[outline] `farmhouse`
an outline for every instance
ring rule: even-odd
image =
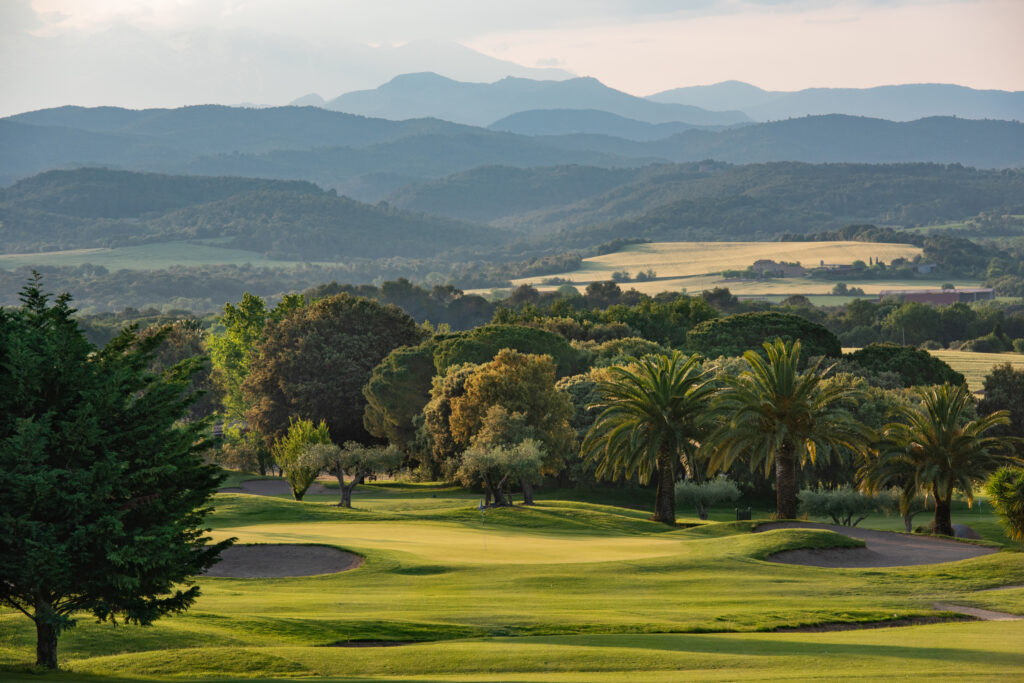
[[[889,298],[895,298],[905,301],[911,301],[937,305],[948,305],[960,302],[968,303],[978,301],[994,299],[994,290],[990,288],[966,288],[962,289],[929,289],[907,290],[883,290],[879,292],[879,301]]]

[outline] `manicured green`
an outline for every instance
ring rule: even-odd
[[[73,673],[51,677],[55,680],[100,680],[187,677],[191,680],[312,677],[316,680],[439,680],[622,681],[818,677],[930,676],[1010,676],[1024,668],[1019,646],[1024,623],[954,623],[891,629],[825,633],[766,633],[776,627],[839,621],[872,621],[935,614],[932,602],[977,603],[1024,613],[1023,591],[975,592],[980,589],[1024,583],[1024,561],[1013,551],[948,565],[866,570],[836,570],[775,564],[763,559],[782,548],[852,546],[858,543],[823,530],[780,530],[751,535],[752,522],[701,522],[684,509],[678,530],[648,520],[650,511],[562,499],[559,491],[539,491],[537,506],[478,511],[479,493],[437,485],[384,482],[359,487],[352,509],[337,508],[335,495],[310,495],[304,500],[219,493],[212,522],[214,537],[237,536],[241,542],[319,542],[359,552],[367,560],[359,569],[335,575],[265,580],[200,579],[203,594],[190,612],[147,628],[100,625],[85,621],[62,640],[63,665]],[[32,658],[32,632],[24,618],[6,610],[0,613],[0,679],[15,680]],[[322,647],[349,638],[430,642],[386,649]],[[953,519],[976,525],[975,518],[995,518],[956,507]],[[630,489],[618,489],[608,498],[630,503]],[[900,519],[871,517],[862,526],[891,521],[898,529]],[[732,509],[717,509],[710,519],[728,520]],[[642,492],[638,502],[650,504],[650,492]],[[588,494],[595,502],[604,496],[597,489]]]

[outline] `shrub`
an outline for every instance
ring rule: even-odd
[[[927,340],[921,344],[919,348],[923,350],[937,350],[943,348],[941,343],[937,341],[933,340]]]
[[[1019,339],[1014,339],[1012,343],[1013,349],[1017,353],[1024,353],[1024,338],[1017,338]]]
[[[741,493],[736,485],[722,474],[713,479],[700,483],[690,480],[683,481],[676,484],[675,491],[676,503],[681,506],[693,506],[701,520],[707,520],[709,508],[722,503],[732,503],[739,499]]]
[[[800,491],[798,495],[800,512],[809,516],[820,517],[830,517],[836,525],[854,527],[872,512],[883,508],[883,501],[877,497],[869,497],[852,488],[843,487],[835,490],[813,490],[809,489]]]
[[[996,471],[988,482],[986,489],[992,504],[1000,518],[1008,536],[1014,540],[1020,541],[1024,539],[1024,469],[1015,467],[1011,468],[1007,467]]]
[[[1001,353],[1009,350],[1004,340],[999,336],[994,333],[989,334],[966,342],[961,346],[961,350],[984,353]]]

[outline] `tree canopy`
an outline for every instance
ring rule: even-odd
[[[842,355],[840,340],[827,329],[798,315],[771,311],[746,313],[708,320],[695,326],[687,335],[686,349],[709,358],[716,358],[720,356],[742,356],[748,349],[761,353],[765,342],[778,338],[788,342],[800,341],[805,359],[816,356],[838,358]]]
[[[340,293],[292,311],[279,321],[269,323],[251,355],[249,373],[241,388],[249,406],[246,414],[247,422],[267,437],[278,438],[283,434],[293,416],[326,422],[333,440],[338,441],[369,439],[363,424],[366,400],[361,390],[370,378],[373,368],[395,347],[418,344],[425,335],[411,317],[396,307]]]

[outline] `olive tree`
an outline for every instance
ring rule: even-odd
[[[338,506],[351,508],[351,496],[356,486],[364,482],[367,476],[393,471],[401,465],[402,453],[397,448],[374,445],[368,446],[349,440],[341,447],[331,444],[318,444],[307,449],[308,462],[337,478],[341,494]],[[346,484],[346,476],[351,480]]]

